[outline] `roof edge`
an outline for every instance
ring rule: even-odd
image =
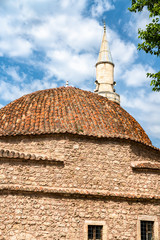
[[[116,136],[110,137],[112,136],[106,137],[108,136],[103,137],[105,136],[99,136],[89,135],[73,133],[65,131],[66,132],[61,131],[63,132],[46,133],[42,133],[28,134],[29,133],[25,134],[20,134],[10,135],[6,135],[0,136],[0,139],[11,137],[11,138],[14,137],[23,136],[21,137],[25,136],[23,137],[32,136],[30,137],[35,136],[43,136],[50,135],[48,136],[55,135],[65,135],[63,134],[68,135],[75,136],[84,138],[85,136],[85,138],[96,139],[103,139],[101,140],[110,139],[122,140],[127,141],[125,140],[129,141],[143,145],[152,149],[160,152],[160,148],[158,148],[152,145],[153,144],[148,144],[141,141],[139,141],[135,139],[127,137],[126,138],[124,137]],[[23,152],[22,154],[24,154]],[[43,157],[42,155],[41,157]]]

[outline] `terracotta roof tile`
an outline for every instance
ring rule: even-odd
[[[124,138],[137,141],[151,146],[151,142],[146,133],[135,119],[119,105],[99,95],[86,91],[71,87],[59,87],[61,88],[50,89],[38,91],[24,96],[12,102],[1,109],[0,110],[0,136],[11,136],[18,135],[39,134],[64,133],[69,133],[83,135],[99,137]]]

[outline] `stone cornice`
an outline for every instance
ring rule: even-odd
[[[146,161],[138,162],[140,161],[136,161],[131,163],[131,167],[134,169],[141,170],[153,170],[160,171],[160,162],[154,162]]]
[[[82,198],[80,197],[87,198],[110,199],[121,200],[140,201],[160,201],[160,195],[139,194],[129,193],[111,192],[104,190],[81,189],[75,188],[60,188],[50,187],[36,186],[38,187],[32,186],[13,185],[7,184],[2,184],[4,185],[0,185],[0,191],[2,194],[7,192],[8,193],[19,193],[38,194],[44,194],[57,195],[67,197],[71,197]]]
[[[56,163],[56,162],[63,163],[63,161],[61,160],[53,159],[46,156],[42,156],[38,155],[25,153],[21,152],[13,151],[8,150],[0,149],[0,158],[17,159],[28,160],[40,162],[41,160],[41,162],[45,162]]]

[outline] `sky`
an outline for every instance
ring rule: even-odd
[[[131,13],[128,9],[131,5],[131,0],[26,0],[0,0],[0,103],[0,108],[25,94],[33,92],[37,90],[65,86],[67,79],[70,86],[78,87],[84,90],[94,91],[96,76],[95,65],[97,60],[103,34],[103,21],[105,20],[107,27],[107,36],[115,68],[114,72],[116,84],[116,92],[121,96],[121,106],[129,112],[142,126],[150,138],[154,146],[160,148],[160,93],[153,92],[150,84],[150,80],[146,78],[146,73],[159,71],[160,59],[156,57],[137,50],[137,44],[142,41],[138,37],[138,28],[144,29],[149,20],[147,9],[140,13]]]

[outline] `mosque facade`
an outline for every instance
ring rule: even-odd
[[[120,97],[114,90],[114,66],[106,37],[106,29],[104,25],[104,33],[98,60],[96,66],[96,88],[94,93],[68,86],[38,91],[21,97],[0,109],[0,240],[103,240],[160,240],[160,149],[154,147],[144,130],[134,118],[120,106]]]

